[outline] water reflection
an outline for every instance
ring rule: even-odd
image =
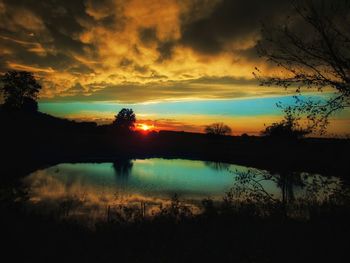
[[[323,202],[327,201],[337,193],[341,191],[343,184],[340,178],[332,177],[326,177],[316,174],[285,172],[275,174],[265,171],[254,169],[248,169],[247,171],[241,172],[237,172],[234,185],[230,190],[232,196],[236,196],[243,200],[259,202],[270,201],[268,202],[280,203],[285,205],[289,204],[293,204],[297,202]],[[265,187],[266,182],[270,183],[273,182],[280,191],[280,194],[276,196]]]
[[[200,211],[201,201],[206,198],[218,202],[228,195],[236,199],[260,202],[272,201],[287,204],[303,199],[314,200],[327,199],[341,184],[339,179],[323,177],[319,175],[312,175],[305,173],[294,173],[290,172],[274,173],[235,165],[175,159],[171,160],[153,158],[142,160],[118,160],[112,163],[65,163],[34,172],[24,179],[30,198],[30,204],[43,211],[56,211],[63,216],[73,215],[83,217],[87,215],[92,218],[109,217],[115,207],[127,206],[140,208],[144,214],[153,214],[160,210],[170,202],[170,198],[175,194],[179,194],[179,198],[195,211]]]
[[[212,169],[219,171],[224,171],[229,169],[230,168],[230,164],[219,162],[212,162],[206,161],[204,162],[206,166],[210,167]]]
[[[128,159],[121,159],[113,162],[113,166],[116,176],[120,177],[124,177],[126,178],[130,176],[132,168],[133,168],[133,164],[132,160]]]

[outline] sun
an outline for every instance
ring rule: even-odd
[[[137,128],[143,131],[149,131],[155,127],[153,125],[143,124],[137,124]]]

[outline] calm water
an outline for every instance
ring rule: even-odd
[[[215,200],[222,200],[224,194],[234,186],[240,174],[248,173],[249,169],[243,166],[209,162],[174,159],[155,159],[143,159],[119,161],[112,163],[63,163],[42,170],[38,170],[26,177],[24,181],[29,193],[29,200],[32,205],[46,209],[58,209],[69,205],[78,214],[88,213],[97,216],[104,214],[107,207],[123,204],[128,205],[146,203],[150,209],[169,203],[170,198],[176,193],[181,200],[197,208],[203,198],[211,198]],[[304,174],[298,181],[288,182],[289,188],[288,196],[292,191],[293,197],[306,195],[305,182],[311,182],[316,179],[322,179],[322,176]],[[261,187],[276,198],[282,198],[285,193],[281,190],[287,187],[281,187],[281,178],[277,176],[260,181]]]

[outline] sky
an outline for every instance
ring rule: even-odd
[[[261,23],[280,25],[291,9],[289,0],[271,0],[267,1],[251,0],[52,0],[0,0],[0,73],[13,69],[33,72],[42,85],[39,102],[40,110],[57,116],[106,123],[110,122],[122,107],[134,108],[138,121],[153,124],[159,129],[170,129],[190,131],[203,131],[204,126],[212,122],[221,121],[230,125],[236,134],[247,133],[257,134],[266,126],[283,118],[275,103],[281,101],[292,102],[293,89],[285,90],[279,87],[261,87],[252,73],[257,67],[265,76],[279,70],[256,53],[257,42],[262,38]],[[329,132],[340,134],[350,133],[350,113],[342,112],[334,117]],[[323,94],[308,94],[317,98]]]

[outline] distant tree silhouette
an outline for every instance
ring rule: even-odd
[[[136,116],[132,109],[128,109],[124,108],[123,109],[119,111],[119,112],[115,117],[115,119],[113,123],[114,126],[121,130],[128,131],[129,131],[134,127],[136,120]]]
[[[258,44],[258,51],[260,55],[279,67],[283,71],[276,76],[270,77],[258,77],[259,69],[255,74],[260,80],[262,85],[276,85],[286,88],[293,87],[300,95],[304,88],[321,91],[327,88],[333,89],[334,95],[327,100],[300,99],[296,97],[295,113],[307,116],[310,127],[324,132],[328,122],[328,117],[336,111],[350,106],[350,20],[348,19],[350,11],[350,2],[345,0],[337,1],[293,1],[295,16],[288,17],[287,22],[276,28],[263,26],[262,39]]]
[[[10,110],[38,111],[37,96],[39,92],[42,87],[36,80],[33,74],[29,72],[23,71],[9,71],[2,76],[1,75],[2,88],[2,92],[4,99],[4,108]]]
[[[284,110],[285,111],[285,115],[283,120],[279,122],[275,123],[274,123],[269,126],[263,131],[262,130],[262,135],[274,138],[287,139],[299,139],[312,132],[311,131],[310,129],[305,129],[300,126],[298,122],[299,118],[295,116],[293,111],[291,107],[289,107]]]
[[[205,133],[211,135],[226,135],[231,134],[232,131],[231,128],[223,123],[214,123],[205,127]]]

